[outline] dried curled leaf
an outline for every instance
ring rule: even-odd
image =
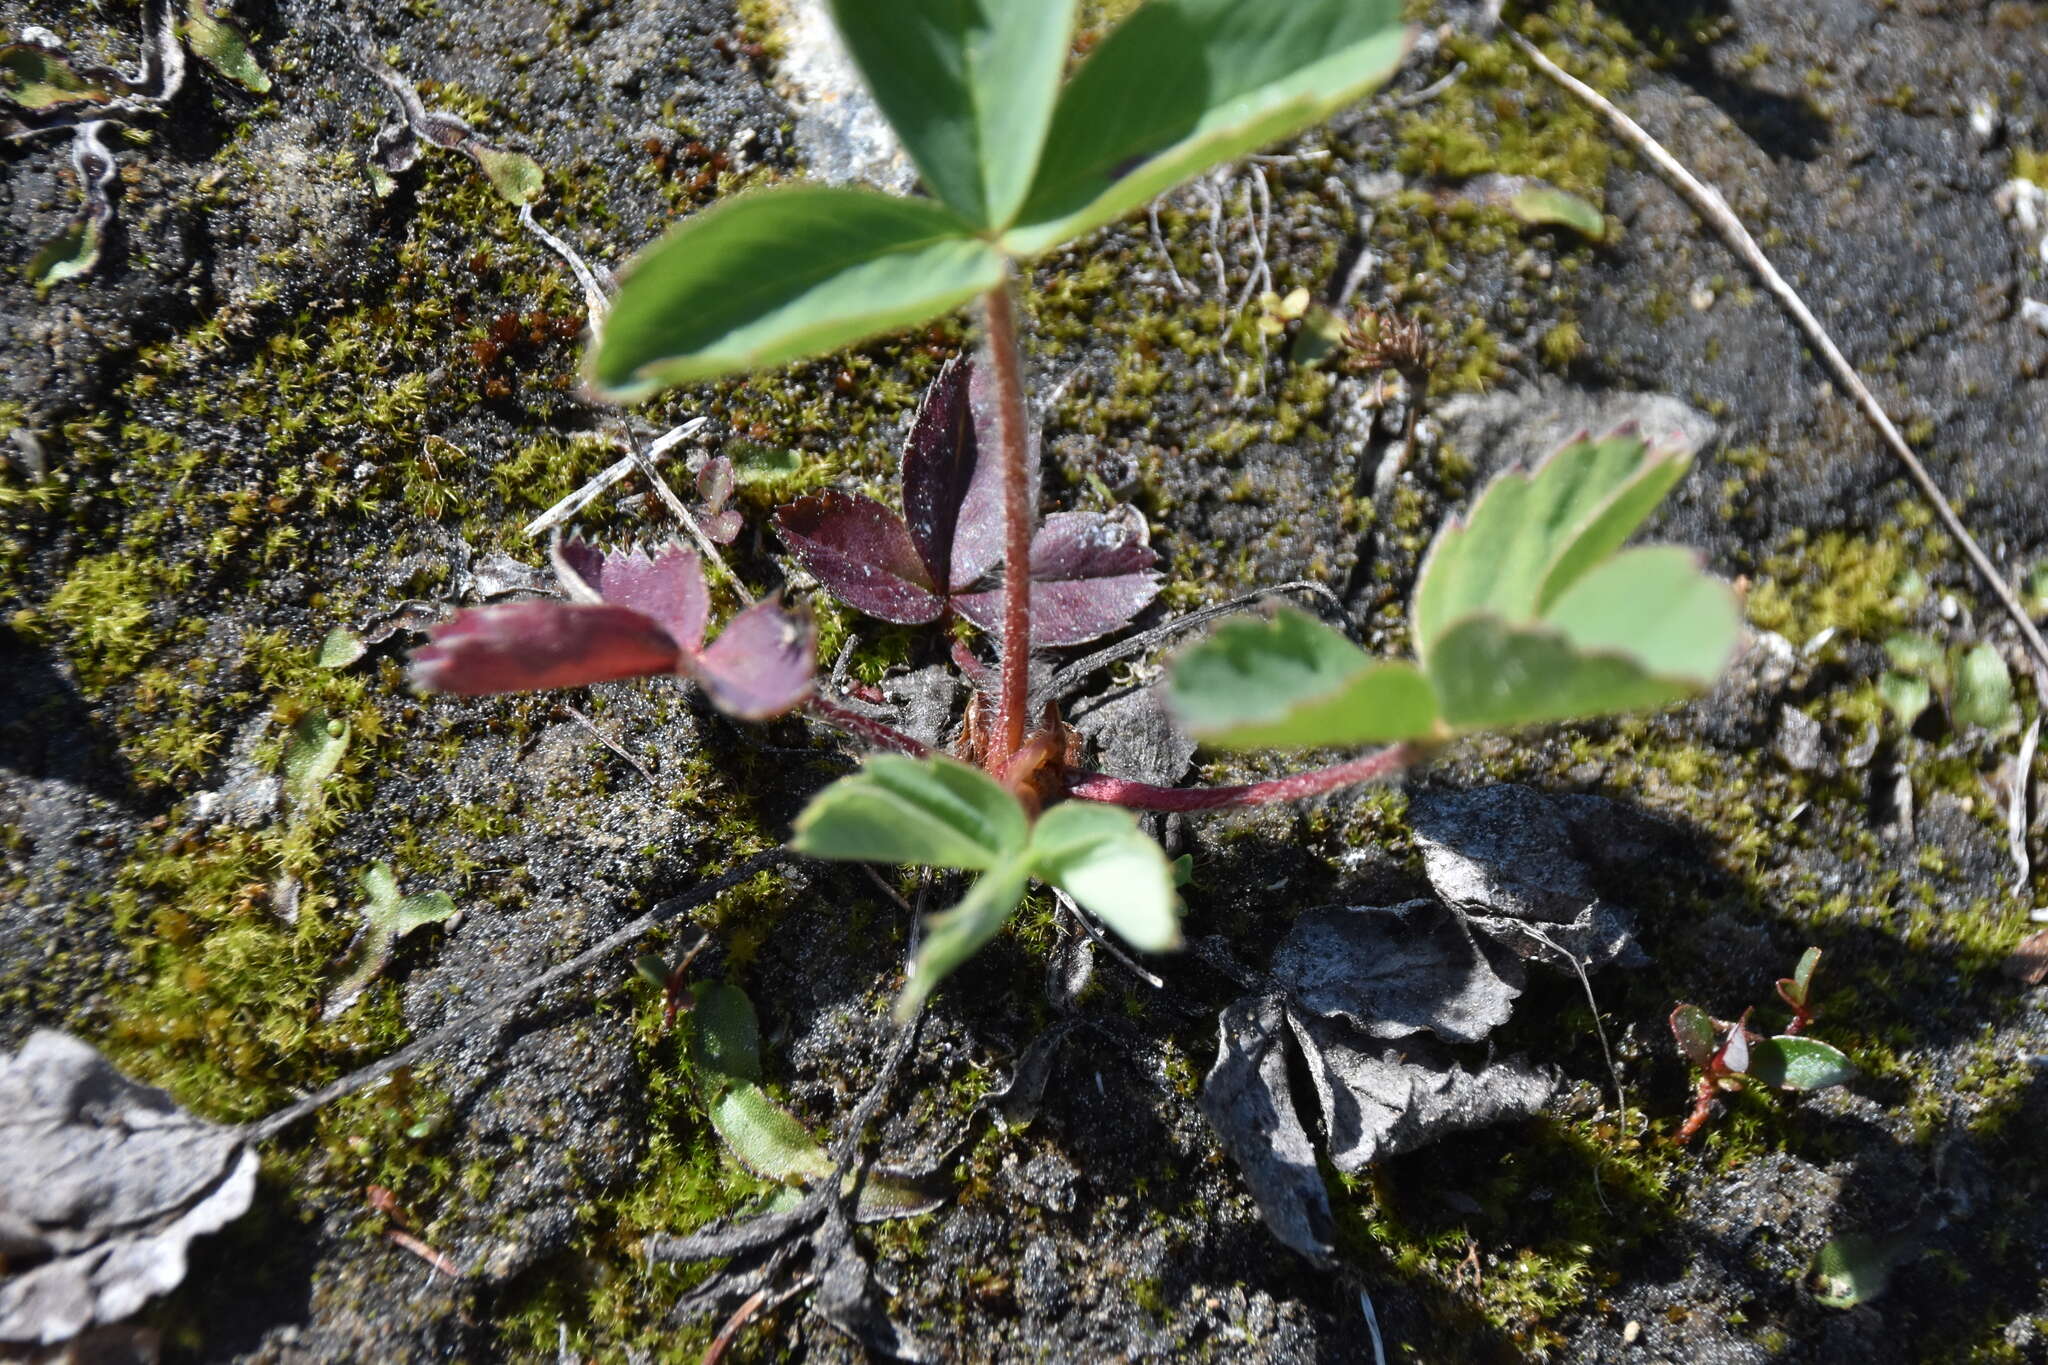
[[[1273,975],[1308,1012],[1342,1016],[1369,1038],[1395,1041],[1424,1031],[1450,1042],[1478,1042],[1509,1018],[1522,986],[1519,967],[1503,954],[1498,967],[1454,916],[1435,901],[1422,899],[1391,907],[1324,907],[1307,911],[1297,920],[1272,960]]]
[[[1202,1087],[1199,1107],[1246,1179],[1267,1227],[1285,1244],[1318,1265],[1328,1265],[1334,1257],[1335,1219],[1310,1140],[1292,1100],[1284,1042],[1284,1009],[1278,996],[1248,996],[1227,1007],[1219,1018],[1218,1055]]]
[[[117,1322],[183,1281],[189,1242],[229,1223],[249,1208],[260,1161],[236,1130],[200,1121],[179,1109],[166,1093],[126,1079],[89,1045],[64,1033],[44,1030],[31,1034],[16,1055],[0,1066],[0,1249],[4,1249],[8,1274],[0,1282],[0,1343],[56,1345],[95,1325]]]

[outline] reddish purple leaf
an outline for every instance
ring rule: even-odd
[[[1032,610],[1034,646],[1053,647],[1085,643],[1127,624],[1157,593],[1158,585],[1142,513],[1125,505],[1106,515],[1087,512],[1054,513],[1046,518],[1033,540]],[[954,596],[953,608],[986,631],[999,629],[1003,594],[998,590]]]
[[[709,539],[720,545],[730,545],[736,540],[743,526],[742,514],[736,509],[728,508],[702,520],[701,528]]]
[[[714,514],[723,509],[734,488],[735,476],[732,462],[723,455],[708,459],[696,476],[697,493],[708,512]]]
[[[785,713],[806,701],[811,692],[814,667],[815,631],[807,613],[792,616],[773,598],[754,605],[733,618],[710,646],[687,665],[717,707],[742,720],[765,720]]]
[[[630,608],[656,621],[683,651],[694,652],[701,647],[709,612],[709,594],[698,554],[674,541],[661,546],[651,557],[638,547],[626,552],[602,553],[582,541],[561,541],[555,552],[558,575],[572,599],[582,596],[570,573],[606,604]]]
[[[979,446],[968,395],[973,363],[960,356],[947,361],[922,397],[903,451],[900,480],[905,520],[912,541],[932,583],[946,587],[958,581],[952,577],[953,549],[961,509],[979,470]]]
[[[938,620],[946,606],[926,571],[903,519],[873,500],[829,490],[777,509],[776,528],[797,559],[835,596],[869,615],[901,624],[923,624]]]
[[[412,654],[412,681],[420,690],[472,695],[575,686],[630,677],[673,672],[682,657],[670,636],[650,617],[627,607],[534,600],[464,610],[430,631],[430,643]]]
[[[961,501],[950,558],[950,587],[957,592],[969,591],[1004,557],[1000,459],[994,457],[999,449],[991,364],[978,362],[969,376],[968,397],[978,444],[989,452],[991,458],[979,463]],[[1035,509],[1038,504],[1041,460],[1036,428],[1027,431],[1028,504]]]

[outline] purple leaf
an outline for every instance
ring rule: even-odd
[[[732,462],[723,455],[708,459],[696,476],[697,493],[709,513],[715,514],[723,509],[734,488],[735,476]]]
[[[605,604],[630,608],[658,622],[680,649],[692,653],[701,647],[709,611],[709,594],[698,554],[674,541],[662,546],[651,556],[638,548],[625,552],[601,553],[582,541],[564,541],[555,552],[558,574],[572,598],[583,597],[563,571],[564,566]]]
[[[969,375],[968,398],[978,445],[985,447],[992,457],[976,465],[973,479],[962,496],[951,554],[949,587],[958,592],[970,589],[1003,558],[1003,532],[1001,470],[991,366],[984,358]],[[1035,510],[1039,496],[1040,452],[1036,429],[1029,429],[1027,435],[1026,467],[1029,472],[1027,502]]]
[[[793,616],[784,610],[778,600],[772,598],[754,605],[733,618],[713,643],[686,665],[722,711],[744,720],[763,720],[778,716],[798,706],[810,696],[814,669],[815,630],[807,613]]]
[[[682,657],[673,639],[649,616],[626,607],[535,600],[463,610],[430,631],[430,643],[412,654],[412,681],[421,690],[470,695],[564,687],[674,671]]]
[[[829,490],[777,509],[776,528],[797,559],[835,596],[867,614],[900,624],[923,624],[938,620],[946,606],[920,559],[904,521],[873,500]]]
[[[979,447],[968,396],[972,362],[957,356],[946,362],[923,396],[904,447],[901,468],[901,493],[909,535],[932,583],[947,586],[960,581],[952,576],[954,544],[961,509],[979,470]]]
[[[721,545],[730,545],[736,540],[743,526],[743,518],[738,509],[728,508],[704,519],[700,525],[706,536],[715,543]]]
[[[1156,595],[1158,587],[1144,521],[1137,509],[1125,506],[1107,515],[1087,512],[1054,513],[1046,518],[1033,540],[1032,610],[1034,646],[1046,647],[1073,645],[1097,638],[1124,625]],[[1003,592],[998,590],[957,595],[951,600],[955,610],[986,631],[999,628]]]

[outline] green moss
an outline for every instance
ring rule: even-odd
[[[1566,320],[1556,324],[1547,330],[1539,342],[1539,353],[1546,364],[1557,370],[1568,370],[1572,364],[1585,351],[1585,342],[1580,328],[1575,321]]]
[[[81,558],[39,611],[16,616],[15,624],[54,639],[70,658],[88,695],[97,695],[130,673],[163,642],[165,631],[159,620],[161,595],[190,577],[187,570],[118,552]]]
[[[1829,628],[1871,638],[1898,627],[1905,613],[1896,591],[1907,568],[1936,562],[1946,550],[1945,538],[1908,529],[1902,522],[1892,522],[1874,538],[1830,531],[1815,539],[1802,529],[1791,531],[1780,548],[1762,561],[1745,606],[1751,622],[1800,643]],[[1914,546],[1911,562],[1905,549],[1909,535]]]

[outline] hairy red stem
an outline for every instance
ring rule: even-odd
[[[883,749],[920,758],[927,756],[931,751],[928,745],[880,721],[875,720],[843,707],[821,695],[813,695],[806,707],[821,720]]]
[[[1030,550],[1036,519],[1032,498],[1023,385],[1008,270],[1002,282],[983,297],[996,405],[996,437],[1001,464],[1005,555],[1001,657],[1001,681],[995,741],[989,760],[990,771],[1001,773],[1023,744],[1029,706],[1030,594]]]
[[[1257,783],[1211,788],[1169,788],[1098,774],[1087,774],[1068,784],[1067,793],[1072,797],[1145,810],[1189,812],[1281,802],[1317,795],[1350,785],[1384,779],[1414,763],[1422,753],[1419,745],[1397,744],[1372,754],[1332,766]]]

